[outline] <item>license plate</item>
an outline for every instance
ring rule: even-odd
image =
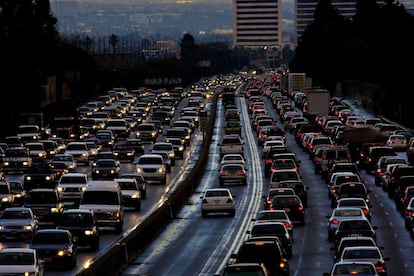
[[[284,211],[289,212],[290,212],[290,208],[283,208]]]
[[[220,203],[220,200],[214,200],[215,203],[218,204]]]

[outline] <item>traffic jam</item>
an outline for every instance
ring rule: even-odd
[[[46,124],[41,113],[22,113],[22,124],[18,125],[15,135],[4,137],[0,151],[2,159],[0,190],[1,197],[0,234],[1,243],[0,256],[0,273],[29,273],[21,275],[42,275],[48,272],[55,273],[62,271],[73,272],[88,264],[79,263],[79,257],[92,255],[109,245],[102,242],[103,237],[113,234],[118,235],[129,229],[132,225],[126,225],[126,216],[136,217],[135,212],[141,213],[145,199],[150,198],[149,185],[163,189],[168,187],[174,167],[188,157],[194,136],[199,126],[199,112],[205,108],[206,99],[212,95],[193,89],[177,87],[169,91],[165,89],[153,90],[145,88],[128,91],[124,88],[115,88],[94,101],[90,101],[77,108],[75,116],[56,116],[51,124]],[[146,206],[145,212],[152,207]]]
[[[245,79],[244,83],[211,85],[209,90],[200,84],[189,89],[179,87],[169,90],[134,89],[116,88],[77,109],[77,118],[58,116],[48,127],[43,123],[41,114],[24,114],[32,118],[17,127],[16,135],[4,137],[0,152],[2,159],[0,234],[2,245],[0,252],[0,272],[16,272],[19,266],[25,265],[26,272],[41,275],[50,269],[71,271],[80,264],[77,256],[102,249],[103,233],[120,234],[127,230],[124,220],[126,213],[142,212],[143,201],[151,196],[149,186],[154,183],[162,187],[167,187],[175,168],[187,158],[199,125],[200,112],[207,108],[208,101],[218,90],[223,108],[224,134],[219,140],[220,156],[217,187],[207,188],[200,197],[201,218],[206,219],[221,212],[232,218],[238,213],[236,200],[233,196],[232,185],[250,186],[248,163],[257,162],[263,171],[265,187],[261,200],[263,206],[255,216],[245,239],[221,271],[220,275],[239,275],[240,271],[262,273],[252,275],[290,275],[294,269],[291,265],[292,258],[302,253],[295,251],[295,228],[305,228],[309,221],[308,207],[313,203],[302,170],[305,159],[298,157],[293,148],[302,150],[313,164],[313,171],[326,185],[326,200],[331,208],[325,218],[326,240],[332,245],[333,257],[331,271],[326,271],[323,275],[387,275],[391,260],[377,242],[377,234],[381,229],[372,223],[372,188],[367,182],[362,172],[373,177],[376,185],[394,202],[407,230],[413,235],[414,223],[414,167],[410,165],[414,158],[414,135],[407,129],[374,116],[367,116],[354,107],[354,102],[346,98],[329,97],[322,114],[309,114],[313,107],[308,95],[327,97],[322,91],[288,91],[279,86],[279,73],[273,72],[273,77],[253,76]],[[256,146],[260,151],[258,160],[248,160],[244,131],[251,128],[254,133]],[[247,108],[250,121],[241,120],[242,108]]]
[[[239,275],[240,271],[258,273],[253,275],[290,275],[294,268],[289,265],[291,257],[302,253],[294,251],[294,228],[306,227],[310,187],[304,180],[301,165],[303,158],[298,158],[292,147],[299,148],[308,155],[314,167],[314,174],[320,177],[326,185],[327,200],[331,208],[326,217],[326,239],[331,245],[333,260],[330,271],[324,271],[322,275],[388,275],[391,258],[384,253],[384,247],[377,243],[379,227],[372,223],[372,211],[375,207],[370,197],[372,189],[366,178],[372,177],[376,186],[382,189],[395,204],[396,208],[401,215],[406,229],[413,236],[414,218],[414,188],[414,169],[412,165],[414,145],[414,132],[399,125],[365,112],[355,101],[343,97],[329,97],[328,102],[320,91],[290,91],[281,89],[277,83],[259,77],[246,83],[238,96],[245,99],[250,117],[251,128],[257,138],[256,142],[261,152],[264,180],[268,187],[263,197],[263,207],[258,213],[241,244],[217,275]],[[239,136],[241,141],[234,141],[233,145],[239,145],[235,151],[221,156],[220,187],[213,190],[220,191],[216,198],[222,197],[220,208],[231,216],[235,214],[235,204],[229,184],[236,183],[246,185],[246,168],[249,160],[244,160],[239,118],[241,111],[234,97],[227,95],[233,93],[224,91],[222,95],[222,103],[224,107],[225,131],[224,140],[229,136]],[[319,97],[319,106],[310,106],[307,96]],[[327,103],[322,108],[326,112],[315,114],[309,114],[309,109],[321,109],[321,103]]]

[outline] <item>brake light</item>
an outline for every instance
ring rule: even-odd
[[[339,220],[335,219],[334,218],[331,222],[331,224],[339,224]]]
[[[303,211],[304,209],[304,207],[303,206],[299,206],[298,209],[299,211]]]
[[[287,267],[287,266],[286,262],[282,261],[279,263],[279,267],[283,269]]]
[[[369,214],[369,210],[365,209],[363,209],[363,211],[364,215],[368,215]]]
[[[242,171],[238,173],[240,174],[238,175],[244,176],[242,175],[246,175],[246,172]]]
[[[220,176],[226,176],[229,174],[226,172],[220,172]]]

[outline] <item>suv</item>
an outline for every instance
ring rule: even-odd
[[[100,234],[95,215],[94,211],[85,209],[71,209],[63,211],[61,218],[58,223],[56,227],[58,229],[65,229],[71,231],[72,235],[77,237],[77,241],[80,246],[88,245],[93,252],[99,249],[100,238]]]
[[[162,184],[166,184],[166,180],[167,170],[166,166],[165,166],[163,157],[159,154],[145,154],[141,155],[135,163],[136,167],[136,172],[142,174],[146,181],[158,181]]]
[[[141,124],[137,126],[136,133],[136,138],[142,139],[140,140],[143,142],[147,141],[145,142],[155,143],[158,136],[158,130],[153,123],[141,123]]]
[[[240,154],[244,157],[244,143],[240,135],[236,134],[228,134],[223,136],[222,141],[219,145],[220,145],[220,159],[226,154],[232,153],[235,154]]]
[[[379,158],[383,156],[393,156],[397,155],[394,148],[387,146],[373,146],[368,149],[368,151],[366,155],[362,161],[362,165],[365,170],[367,174],[370,174],[375,167],[378,162]]]
[[[58,193],[56,189],[41,188],[37,188],[29,191],[26,195],[25,200],[23,206],[30,208],[37,217],[40,223],[51,224],[56,225],[64,209],[64,205],[60,198]]]
[[[52,165],[44,163],[33,163],[28,170],[24,176],[23,184],[26,191],[30,190],[34,188],[55,188],[56,185],[55,180],[55,176]]]
[[[262,241],[253,241],[245,240],[238,250],[237,254],[231,256],[236,259],[235,264],[240,263],[263,263],[270,273],[270,275],[289,275],[289,267],[288,260],[284,258],[283,253],[281,249],[278,244],[273,241],[266,240]]]
[[[267,268],[266,267],[263,263],[253,262],[249,262],[247,263],[239,263],[227,264],[224,268],[220,274],[215,274],[215,276],[240,276],[248,274],[248,275],[255,276],[268,276],[270,275]]]
[[[0,181],[0,201],[1,199],[0,206],[0,210],[4,210],[5,208],[12,207],[14,204],[14,195],[11,190],[10,184],[6,181]]]
[[[135,209],[136,211],[140,211],[141,209],[141,193],[136,179],[134,178],[115,178],[117,179],[113,179],[119,184],[122,193],[123,199],[123,203],[125,207],[131,207]]]
[[[115,233],[119,234],[123,231],[124,208],[122,201],[122,193],[118,183],[112,180],[104,180],[102,181],[90,181],[83,192],[80,200],[79,209],[85,209],[94,210],[98,225],[99,227],[114,227]]]
[[[19,171],[20,172],[26,172],[28,169],[32,164],[32,159],[29,154],[29,150],[27,148],[23,147],[10,147],[5,150],[5,155],[3,159],[3,164],[2,168],[4,173],[6,174],[9,172]]]
[[[57,190],[61,199],[65,203],[65,207],[74,205],[74,206],[78,205],[81,197],[81,195],[86,186],[88,182],[88,176],[84,173],[68,173],[61,176],[57,185]]]

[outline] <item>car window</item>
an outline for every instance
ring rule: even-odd
[[[0,265],[30,265],[34,264],[34,255],[31,253],[23,253],[25,252],[18,253],[20,252],[14,253],[16,252],[10,253],[6,252],[4,253],[0,253]]]

